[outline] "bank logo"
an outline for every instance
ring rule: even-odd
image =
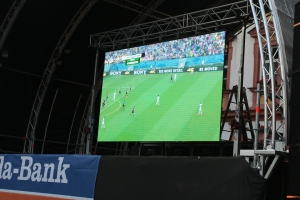
[[[24,181],[41,182],[64,183],[68,183],[66,172],[70,167],[70,164],[63,164],[64,157],[58,157],[58,164],[52,163],[44,163],[42,164],[38,162],[34,162],[33,158],[30,156],[21,156],[21,168],[13,168],[12,163],[10,162],[5,162],[4,156],[0,156],[0,179],[6,180],[10,180],[14,175],[18,176],[16,180]]]

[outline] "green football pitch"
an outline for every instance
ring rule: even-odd
[[[221,100],[222,90],[222,83],[223,71],[213,71],[212,72],[184,73],[178,73],[176,82],[170,80],[171,74],[128,75],[110,76],[104,77],[101,100],[99,124],[98,137],[98,141],[219,141],[220,133]],[[102,102],[108,93],[108,98],[106,105],[102,108]],[[202,115],[198,114],[200,101],[202,104]],[[125,110],[121,110],[124,99],[126,101]],[[132,107],[135,107],[135,116],[131,115]],[[156,104],[158,94],[160,96],[159,105]],[[103,117],[105,117],[105,127],[102,126]],[[115,102],[113,99],[114,92],[116,92]],[[118,94],[121,87],[121,95]],[[128,95],[125,95],[127,89]]]

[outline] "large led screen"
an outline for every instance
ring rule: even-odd
[[[219,141],[220,135],[220,127],[223,71],[224,61],[225,31],[153,44],[109,52],[105,52],[105,58],[99,120],[98,141]]]

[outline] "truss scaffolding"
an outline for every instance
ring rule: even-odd
[[[152,18],[157,19],[163,19],[170,16],[166,14],[155,10],[155,7],[162,3],[165,0],[154,0],[147,5],[148,6],[143,6],[134,2],[127,0],[105,0],[105,1],[119,6],[133,11],[142,14],[140,15],[145,15]],[[150,11],[151,10],[153,11]]]
[[[19,13],[26,1],[27,0],[15,0],[13,4],[3,22],[0,28],[0,50],[1,50],[8,34],[13,24]]]
[[[186,34],[197,34],[211,32],[221,29],[225,29],[228,25],[241,23],[239,16],[244,15],[250,15],[251,9],[248,0],[244,0],[234,3],[220,6],[186,14],[159,20],[151,22],[127,27],[95,34],[90,35],[90,46],[100,48],[113,49],[120,46],[129,46],[148,43],[152,40],[160,41],[172,38],[177,38],[182,37]]]
[[[127,27],[90,35],[90,46],[99,49],[112,50],[117,48],[133,46],[149,43],[195,35],[223,30],[230,28],[232,32],[242,25],[241,17],[247,16],[250,21],[255,24],[260,52],[260,57],[263,81],[264,113],[264,138],[263,149],[259,150],[253,150],[251,154],[259,156],[258,161],[253,166],[260,170],[261,175],[268,179],[277,161],[282,152],[286,152],[288,111],[288,85],[289,81],[287,76],[288,72],[286,53],[285,53],[283,36],[276,7],[276,0],[244,0],[233,3],[173,17],[168,16],[163,13],[160,13],[154,10],[164,0],[153,0],[147,8],[130,1],[106,0],[105,1],[124,7],[137,10],[144,10],[143,15],[133,21],[129,27]],[[56,66],[56,60],[60,57],[65,46],[80,22],[97,0],[87,0],[74,17],[65,31],[57,45],[51,57],[39,87],[32,109],[29,121],[24,144],[24,153],[34,153],[35,132],[40,111],[46,91]],[[102,85],[102,74],[98,73],[90,96],[85,108],[77,138],[75,153],[84,154],[93,145],[88,137],[91,122],[90,118],[94,108],[93,101],[90,99],[96,97],[100,90]],[[126,154],[124,149],[128,149],[128,144],[124,143],[120,143],[121,147],[117,146],[115,152],[119,154]],[[268,171],[265,168],[265,159],[269,156],[276,156]],[[144,20],[146,15],[159,20],[141,24],[135,24]],[[283,128],[283,133],[279,133],[279,128]],[[96,142],[95,152],[99,148]],[[274,52],[274,43],[277,48]],[[266,63],[267,59],[269,62],[267,67]],[[267,137],[271,132],[271,138]],[[277,126],[278,121],[282,122]],[[121,1],[125,4],[120,5]]]
[[[35,133],[40,112],[44,98],[46,92],[50,82],[52,75],[56,68],[56,62],[62,54],[65,47],[73,33],[75,31],[79,24],[88,12],[97,1],[98,0],[86,0],[79,10],[75,15],[71,21],[62,35],[49,61],[41,81],[34,101],[30,116],[26,133],[26,136],[24,144],[23,153],[34,153]]]
[[[251,152],[261,158],[253,166],[259,168],[261,174],[268,178],[273,168],[278,160],[278,156],[286,153],[287,137],[287,125],[288,117],[287,112],[288,92],[288,83],[287,72],[288,66],[284,66],[287,62],[284,46],[283,45],[284,41],[279,38],[283,38],[282,29],[276,7],[276,0],[245,0],[237,2],[182,15],[177,16],[146,23],[90,35],[90,46],[107,50],[112,50],[116,48],[134,46],[142,44],[183,37],[189,35],[195,35],[203,33],[214,32],[220,29],[225,29],[230,25],[235,24],[234,28],[241,27],[241,17],[247,16],[250,21],[254,23],[257,31],[260,55],[263,83],[264,113],[264,142],[262,150],[255,150]],[[267,156],[276,156],[270,168],[266,171],[264,164]],[[283,128],[283,133],[278,132],[280,128]],[[265,62],[269,60],[268,66]],[[271,137],[269,140],[269,133],[271,133]],[[281,124],[276,125],[280,120]],[[276,50],[273,49],[275,43]]]

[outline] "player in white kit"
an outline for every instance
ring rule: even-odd
[[[113,100],[115,103],[116,93],[117,92],[114,92],[113,95]]]
[[[105,128],[105,117],[103,117],[101,128]]]
[[[176,82],[177,74],[174,74],[174,82]]]
[[[199,106],[199,110],[198,115],[202,115],[202,103],[200,102]]]
[[[154,105],[159,105],[160,97],[158,94],[156,104]]]

